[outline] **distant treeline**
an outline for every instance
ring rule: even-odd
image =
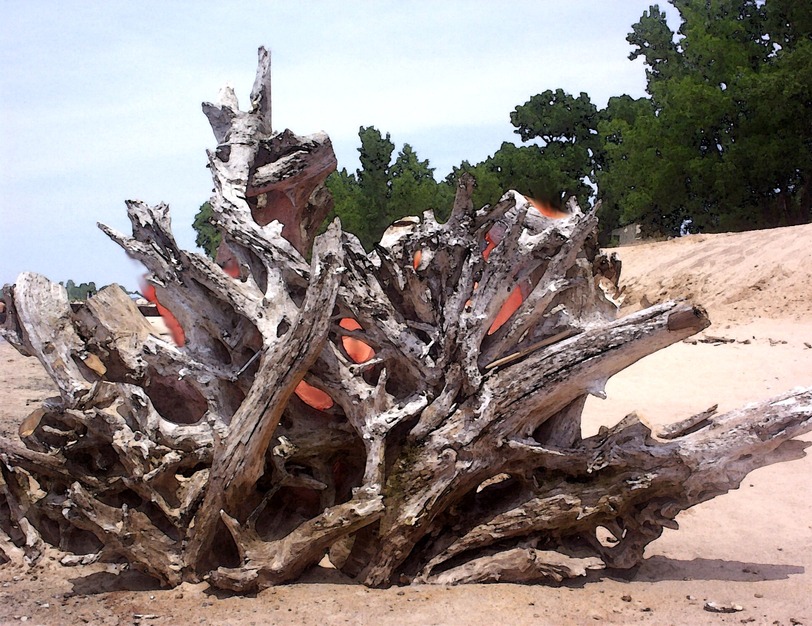
[[[59,284],[65,288],[70,302],[83,302],[94,295],[99,291],[96,286],[95,282],[92,281],[88,283],[84,282],[77,285],[71,278],[66,283],[60,282]],[[127,295],[133,295],[137,292],[127,292],[125,288],[118,285]]]
[[[601,199],[601,237],[604,243],[613,228],[639,222],[645,235],[678,235],[683,224],[704,232],[745,230],[809,222],[812,203],[812,6],[808,0],[671,0],[682,22],[675,33],[657,4],[645,11],[626,38],[633,47],[630,59],[642,58],[646,67],[648,96],[636,99],[624,94],[610,98],[606,107],[598,110],[586,92],[574,97],[560,89],[544,91],[515,108],[509,116],[522,145],[506,142],[490,157],[474,165],[465,160],[442,181],[436,181],[429,160],[422,160],[408,143],[392,158],[396,144],[373,126],[359,128],[361,168],[352,174],[343,168],[326,181],[335,199],[334,215],[369,248],[394,220],[432,208],[441,220],[450,212],[457,177],[466,170],[478,180],[474,200],[477,206],[495,202],[508,188],[559,207],[568,196],[576,196],[583,207]],[[199,245],[213,254],[218,238],[208,224],[205,204],[195,222]]]

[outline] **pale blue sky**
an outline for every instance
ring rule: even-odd
[[[651,3],[647,0],[405,1],[148,1],[76,1],[0,0],[0,284],[13,282],[20,271],[37,271],[56,281],[118,282],[135,289],[142,270],[95,227],[97,220],[129,233],[123,200],[166,201],[171,205],[176,236],[183,247],[194,248],[193,216],[211,192],[204,151],[215,143],[199,104],[214,100],[226,81],[232,84],[245,104],[255,71],[257,47],[264,45],[272,50],[274,127],[307,134],[323,129],[332,137],[340,168],[357,169],[358,126],[371,125],[391,134],[397,148],[408,141],[422,158],[429,158],[439,180],[464,159],[477,163],[498,149],[502,141],[521,142],[509,122],[510,111],[536,93],[559,87],[573,94],[586,91],[601,108],[612,95],[644,96],[645,74],[641,62],[629,62],[626,35]]]

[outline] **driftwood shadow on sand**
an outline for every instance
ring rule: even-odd
[[[152,591],[164,589],[159,580],[137,570],[126,569],[118,572],[104,571],[73,578],[69,580],[73,588],[70,595],[91,595],[119,591]],[[327,567],[316,566],[310,571],[304,574],[298,583],[314,585],[323,584],[359,586],[362,584],[350,578],[338,570]],[[241,595],[251,598],[257,594],[238,594],[225,590],[221,590],[211,587],[203,592],[220,598]]]
[[[653,582],[707,580],[716,580],[734,582],[750,582],[786,580],[792,576],[805,574],[805,567],[797,565],[746,562],[733,560],[697,558],[685,560],[656,555],[646,559],[640,566],[629,570],[609,569],[591,572],[585,577],[544,585],[549,586],[583,587],[607,578],[629,582]],[[133,569],[119,572],[100,572],[71,579],[73,587],[72,595],[92,595],[116,591],[146,591],[159,590],[163,586],[155,579]],[[337,570],[318,566],[304,575],[297,583],[306,585],[361,585]],[[220,598],[236,595],[228,591],[211,588],[204,592]]]
[[[609,578],[640,582],[654,582],[692,580],[715,580],[735,582],[748,582],[786,580],[791,576],[805,574],[805,567],[798,565],[746,562],[734,560],[699,558],[689,559],[676,559],[660,555],[656,555],[646,559],[641,565],[631,570],[607,570],[593,573],[594,579]]]
[[[73,588],[70,595],[93,595],[117,591],[150,591],[159,590],[163,588],[158,580],[137,570],[128,569],[118,572],[104,571],[69,579]]]

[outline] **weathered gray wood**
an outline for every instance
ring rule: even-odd
[[[83,344],[71,323],[72,313],[66,290],[60,285],[51,282],[39,275],[32,273],[22,273],[9,293],[13,296],[7,304],[8,318],[3,330],[3,337],[25,354],[35,355],[59,388],[62,401],[67,408],[75,407],[90,390],[92,385],[84,376],[79,364],[82,353]]]
[[[799,457],[806,444],[793,438],[812,429],[812,389],[799,391],[720,416],[708,411],[653,433],[632,414],[594,437],[581,439],[581,415],[587,395],[605,396],[606,380],[638,360],[709,326],[705,311],[689,303],[669,301],[617,320],[614,314],[620,262],[600,256],[595,243],[596,209],[584,213],[571,201],[566,218],[544,218],[521,194],[509,190],[494,207],[473,207],[473,178],[461,176],[450,219],[443,225],[424,206],[389,232],[370,254],[336,222],[316,237],[332,201],[323,183],[336,164],[329,138],[273,131],[271,116],[270,55],[262,48],[249,111],[240,111],[233,89],[224,88],[218,104],[203,104],[218,146],[209,154],[214,220],[236,265],[227,272],[207,257],[180,249],[173,237],[168,206],[127,201],[132,235],[100,227],[132,257],[143,263],[159,300],[181,324],[185,339],[179,347],[158,337],[121,289],[108,287],[73,312],[63,288],[28,272],[4,289],[0,331],[21,353],[38,357],[61,391],[22,421],[19,442],[0,439],[0,499],[11,517],[0,519],[0,551],[8,558],[38,559],[45,538],[76,554],[67,561],[119,556],[167,585],[206,579],[211,585],[244,593],[295,579],[327,554],[342,571],[376,587],[411,581],[434,583],[559,580],[601,567],[632,567],[680,511],[737,486],[745,474],[758,466]],[[500,313],[517,288],[524,298],[510,317]],[[600,527],[615,535],[615,544],[604,545],[597,536]],[[366,343],[366,356],[350,348],[353,341]],[[499,242],[485,259],[485,238]]]
[[[575,558],[553,551],[545,551],[528,548],[515,548],[500,552],[494,555],[476,558],[463,565],[448,570],[430,579],[431,583],[444,584],[499,582],[528,583],[541,581],[552,582],[560,582],[565,579],[585,576],[590,569],[600,569],[602,565],[599,559],[594,557],[582,558]]]
[[[317,357],[326,340],[328,324],[339,286],[341,257],[338,248],[338,231],[334,226],[322,239],[323,247],[316,245],[311,273],[311,284],[293,328],[280,338],[272,339],[262,358],[250,392],[232,419],[229,429],[215,445],[213,465],[203,502],[195,519],[186,552],[186,562],[189,567],[196,568],[203,549],[213,541],[220,512],[238,511],[243,516],[255,483],[264,472],[264,458],[286,405],[296,386]]]
[[[419,580],[439,582],[445,577],[432,573],[440,564],[467,552],[508,540],[528,541],[554,532],[565,545],[567,538],[587,539],[596,556],[609,566],[627,568],[640,563],[645,546],[660,534],[663,527],[678,528],[674,519],[679,511],[738,487],[741,479],[756,466],[782,460],[774,451],[787,444],[790,454],[810,444],[791,440],[779,445],[772,436],[785,430],[790,437],[809,430],[812,388],[789,393],[761,405],[754,405],[712,419],[701,429],[663,443],[654,441],[647,426],[633,418],[571,447],[551,448],[512,440],[508,445],[516,452],[510,466],[501,468],[513,475],[528,467],[546,467],[547,475],[537,474],[533,483],[525,482],[487,509],[475,508],[459,513],[469,530],[429,561]],[[599,543],[594,532],[600,526],[612,529],[617,541],[612,548]],[[480,570],[492,572],[496,565],[489,560],[465,567],[467,577]]]

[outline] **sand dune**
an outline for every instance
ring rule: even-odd
[[[621,282],[626,288],[628,305],[639,306],[644,297],[650,304],[681,296],[701,303],[709,312],[714,323],[749,322],[760,319],[783,319],[803,322],[812,318],[812,224],[801,226],[747,232],[689,236],[664,242],[642,244],[611,250],[617,252],[623,262]]]

